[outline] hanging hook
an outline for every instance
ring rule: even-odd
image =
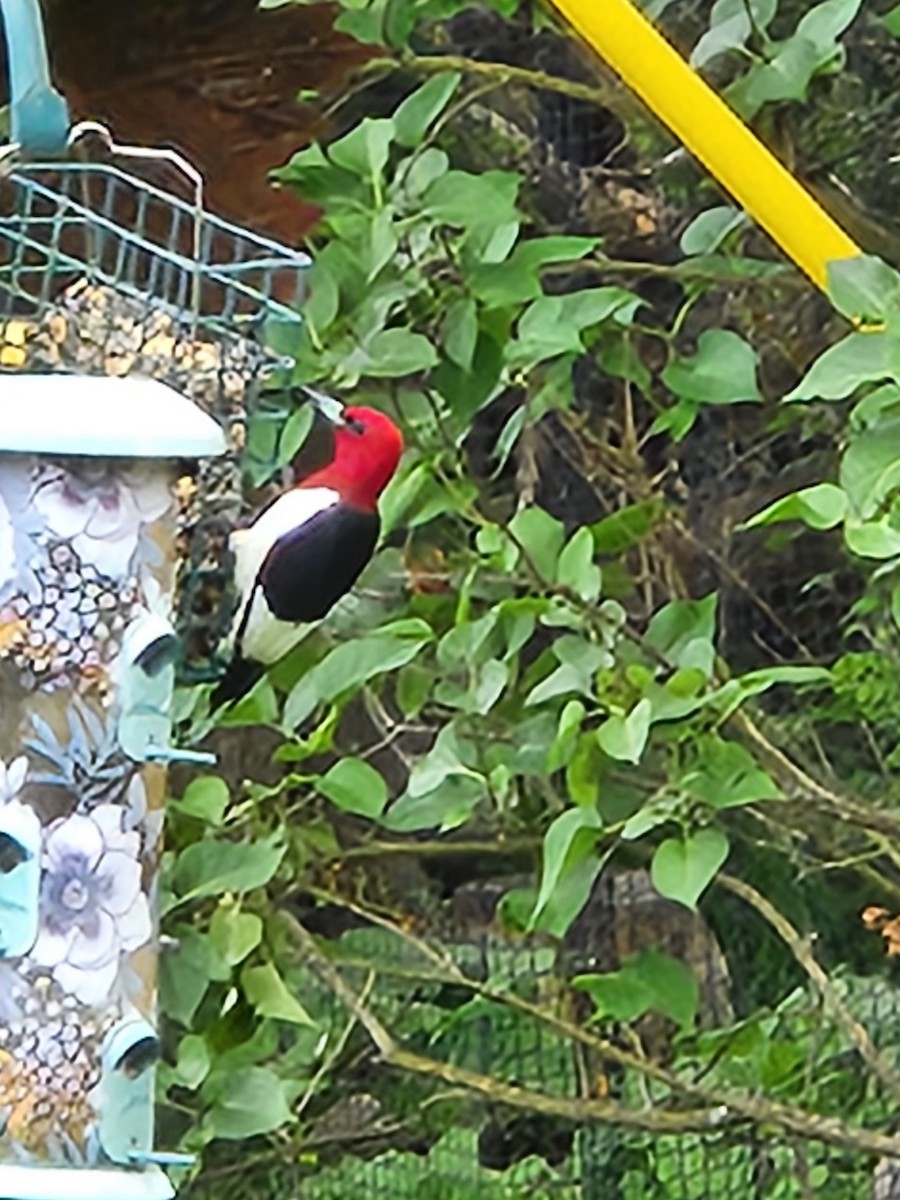
[[[65,99],[53,86],[50,78],[42,18],[38,0],[0,0],[0,4],[7,43],[10,83],[11,142],[20,154],[30,157],[59,156],[66,151],[70,117]]]

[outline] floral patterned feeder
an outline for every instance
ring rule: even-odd
[[[183,460],[220,455],[226,446],[220,426],[183,395],[155,380],[47,375],[0,376],[3,422],[0,431],[0,1196],[8,1200],[58,1200],[60,1196],[118,1200],[162,1200],[173,1193],[152,1146],[158,939],[153,904],[160,850],[166,760],[204,757],[170,747],[175,641],[171,621],[176,563],[176,482]]]

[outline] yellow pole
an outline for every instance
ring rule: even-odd
[[[821,290],[827,290],[827,263],[860,255],[862,251],[718,95],[628,0],[551,0],[560,13],[687,148]]]

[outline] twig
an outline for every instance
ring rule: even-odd
[[[900,818],[891,813],[876,809],[855,798],[835,792],[819,783],[771,742],[745,711],[739,710],[730,717],[730,723],[746,742],[752,745],[759,757],[789,798],[816,802],[820,808],[832,816],[855,824],[863,830],[900,840]]]
[[[310,1078],[309,1083],[295,1110],[296,1117],[300,1117],[315,1094],[316,1088],[340,1057],[349,1041],[351,1035],[358,1022],[355,1014],[351,1013],[345,1027],[330,1053],[325,1057],[319,1067]],[[365,1005],[375,983],[376,975],[375,970],[370,970],[364,984],[360,997],[361,1004]]]
[[[867,1031],[856,1019],[841,999],[827,973],[815,957],[808,942],[770,901],[748,883],[723,873],[717,877],[717,883],[745,901],[775,930],[818,991],[827,1009],[855,1047],[869,1068],[896,1100],[900,1100],[900,1079],[891,1065],[873,1044]]]
[[[469,840],[451,841],[420,841],[400,842],[375,840],[346,849],[339,849],[329,856],[329,860],[347,860],[372,857],[407,856],[420,858],[466,855],[492,855],[503,857],[537,852],[541,845],[540,837],[517,836],[504,838],[500,837],[490,841]]]
[[[594,84],[584,84],[541,71],[499,62],[478,60],[458,55],[423,55],[405,54],[398,57],[383,57],[370,60],[359,71],[360,76],[380,75],[397,70],[407,70],[426,75],[456,71],[464,74],[485,77],[501,85],[517,84],[533,89],[550,91],[606,108],[625,122],[632,121],[637,115],[646,115],[645,110],[622,88],[599,81]]]

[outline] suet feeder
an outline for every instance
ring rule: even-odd
[[[295,303],[306,257],[205,213],[200,178],[173,152],[118,147],[100,125],[68,126],[66,105],[49,83],[37,0],[0,0],[10,57],[12,142],[0,150],[0,879],[0,1196],[6,1200],[164,1200],[173,1190],[162,1168],[175,1157],[158,1153],[153,1142],[153,1064],[156,1057],[158,925],[155,909],[167,761],[209,761],[210,757],[172,745],[172,701],[179,641],[179,555],[197,532],[179,486],[187,463],[200,463],[197,490],[207,497],[224,483],[239,491],[239,428],[254,388],[264,374],[285,364],[262,346],[266,321],[298,322]],[[169,164],[190,184],[187,201],[116,164],[124,156],[134,163]],[[85,139],[98,138],[105,152],[100,162],[72,157]],[[222,493],[217,518],[228,517],[235,500]]]

